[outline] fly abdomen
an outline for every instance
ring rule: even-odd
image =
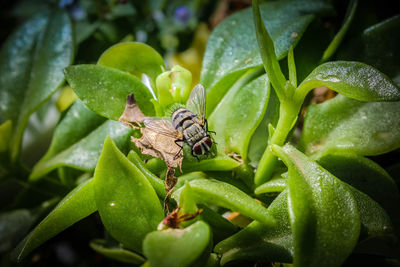
[[[192,120],[198,117],[194,114],[194,113],[189,110],[185,108],[180,108],[178,109],[172,113],[171,118],[173,127],[180,132],[181,132],[195,122]]]

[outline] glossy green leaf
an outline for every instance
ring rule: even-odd
[[[86,136],[104,122],[105,118],[98,115],[89,109],[78,99],[70,108],[58,124],[54,132],[53,136],[52,141],[48,150],[45,155],[41,159],[42,162],[53,157],[79,141]]]
[[[362,226],[360,234],[360,243],[368,239],[375,237],[379,237],[393,235],[393,227],[390,219],[388,215],[382,207],[378,203],[373,200],[367,195],[352,187],[350,187],[353,195],[357,203],[358,208],[360,216],[360,219]]]
[[[233,159],[232,158],[222,154],[218,154],[215,158],[201,160],[199,163],[197,160],[189,161],[183,161],[182,169],[184,172],[201,171],[228,171],[233,169],[239,166],[240,164],[241,163]]]
[[[162,73],[165,69],[165,67],[163,59],[159,53],[151,47],[143,43],[135,42],[123,42],[115,45],[106,50],[100,57],[97,63],[99,65],[110,67],[131,73],[141,80],[142,78],[142,74],[146,74],[150,79],[152,86],[155,91],[155,81],[158,75]]]
[[[151,266],[164,267],[172,267],[178,266],[182,267],[189,266],[199,257],[206,248],[209,243],[210,237],[210,229],[208,225],[201,221],[199,221],[183,229],[169,229],[161,231],[156,231],[148,234],[143,242],[143,252],[150,262]]]
[[[102,150],[104,141],[107,136],[114,138],[120,149],[126,152],[129,148],[130,138],[133,132],[133,130],[119,122],[107,120],[90,133],[59,153],[47,159],[41,161],[36,164],[30,176],[30,180],[37,180],[56,168],[65,166],[85,171],[93,171],[96,165]]]
[[[140,157],[135,151],[131,150],[128,155],[127,157],[141,172],[147,179],[150,183],[160,198],[164,199],[166,194],[164,183],[164,181],[149,171]]]
[[[241,156],[243,160],[247,160],[247,152],[250,139],[262,119],[266,109],[270,91],[268,76],[264,75],[249,83],[243,87],[232,87],[227,93],[208,119],[209,129],[216,132],[215,138],[219,151],[223,151],[227,154],[232,153],[237,153]]]
[[[40,13],[29,20],[14,32],[3,46],[0,55],[0,112],[5,119],[9,119],[13,121],[14,132],[11,151],[13,161],[15,161],[19,154],[23,133],[28,122],[29,116],[41,106],[57,89],[64,79],[62,70],[71,63],[73,56],[73,38],[71,22],[66,11],[57,8],[56,10]]]
[[[300,148],[308,154],[318,158],[325,154],[343,151],[360,155],[376,155],[388,152],[400,147],[400,102],[361,102],[339,95],[334,98],[322,104],[316,105],[312,105],[308,108],[303,128],[302,136],[300,142]]]
[[[296,94],[303,97],[312,89],[318,87],[325,86],[345,96],[361,101],[396,101],[400,100],[400,89],[387,76],[371,66],[359,62],[345,61],[336,61],[323,64],[314,69],[310,75],[300,84]]]
[[[257,40],[262,61],[266,72],[271,83],[280,99],[284,89],[285,89],[286,79],[282,72],[276,55],[275,50],[274,44],[271,36],[265,26],[260,13],[258,0],[253,0],[252,3],[253,14]],[[305,21],[310,21],[314,18],[311,14],[309,17],[305,17]],[[294,46],[290,46],[292,50]]]
[[[400,52],[398,48],[400,44],[400,40],[394,32],[400,27],[400,16],[396,15],[364,30],[361,35],[353,38],[348,45],[342,47],[342,49],[338,54],[338,58],[346,60],[353,60],[360,61],[375,67],[392,78],[397,77],[397,81],[400,74],[400,56]]]
[[[273,225],[275,221],[268,212],[266,208],[248,195],[237,188],[227,183],[211,179],[196,179],[189,182],[192,190],[195,201],[199,204],[208,204],[215,205],[227,208],[233,211],[236,211],[255,220],[259,221],[267,225]],[[179,189],[172,195],[176,199],[182,191],[182,189]]]
[[[148,88],[137,78],[129,73],[108,67],[96,65],[76,65],[65,68],[65,75],[68,82],[85,105],[95,112],[109,119],[116,120],[121,116],[125,108],[127,95],[133,93],[140,109],[144,114],[149,116],[154,115],[154,108],[150,101],[152,99],[152,95]]]
[[[365,194],[352,187],[350,187],[357,202],[360,215],[361,229],[359,241],[354,251],[356,253],[379,255],[394,258],[399,254],[398,240],[394,233],[393,225],[387,213],[382,208],[380,205]]]
[[[145,262],[145,259],[141,256],[140,255],[128,250],[124,249],[121,247],[110,247],[106,246],[106,244],[105,240],[100,239],[96,239],[90,242],[90,247],[97,252],[111,259],[118,260],[116,261],[134,264],[140,264]]]
[[[198,216],[210,226],[213,233],[212,235],[214,242],[218,242],[232,235],[237,232],[238,228],[238,227],[218,213],[212,209],[205,205],[198,205],[198,207],[204,211]]]
[[[201,76],[201,83],[209,90],[221,79],[226,75],[236,71],[262,65],[256,38],[251,8],[238,12],[224,20],[212,33],[208,41],[206,50],[203,61],[203,66]],[[320,1],[280,1],[278,2],[269,2],[260,6],[262,18],[270,33],[275,46],[277,58],[281,59],[285,57],[291,45],[295,46],[300,39],[303,33],[312,19],[309,14],[325,13],[332,11],[331,6]]]
[[[92,178],[86,182],[81,184],[60,201],[56,207],[44,218],[16,248],[13,252],[13,258],[19,261],[26,257],[33,250],[46,241],[80,220],[91,214],[97,210],[94,193],[94,187],[93,189],[94,182]]]
[[[145,43],[135,42],[123,42],[112,46],[101,55],[97,63],[99,65],[111,67],[128,72],[140,78],[141,74],[145,74],[155,81],[156,78],[165,68],[164,62],[162,56],[153,48]]]
[[[142,249],[142,242],[147,233],[155,230],[164,217],[162,208],[156,193],[144,174],[121,153],[112,139],[108,137],[106,140],[94,174],[95,196],[96,202],[102,222],[109,233],[126,247],[140,252]]]
[[[290,221],[293,230],[294,248],[294,266],[340,266],[351,253],[357,242],[360,232],[360,216],[358,212],[357,203],[348,186],[335,177],[292,146],[288,144],[283,147],[273,145],[272,148],[276,155],[280,157],[288,167],[288,188],[289,192],[288,197],[288,201]]]
[[[384,169],[371,160],[357,155],[346,153],[339,154],[328,154],[318,160],[318,163],[336,177],[359,190],[367,195],[380,204],[389,214],[394,222],[400,222],[400,216],[398,213],[398,206],[400,203],[400,196],[396,184]]]
[[[242,260],[265,261],[265,262],[276,261],[289,263],[292,262],[294,249],[288,210],[288,202],[287,191],[283,191],[271,204],[268,208],[269,213],[274,217],[277,223],[273,227],[264,225],[258,222],[253,222],[245,228],[234,235],[222,241],[216,245],[214,251],[222,255],[221,262],[221,266],[231,261],[238,260]]]
[[[279,117],[279,100],[274,90],[270,90],[269,96],[266,104],[267,107],[262,120],[255,131],[250,140],[248,151],[248,158],[252,165],[257,165],[267,147],[268,143],[269,137],[272,133],[270,133],[270,126],[275,127],[278,121]]]
[[[273,178],[267,182],[257,187],[254,192],[256,193],[254,194],[272,193],[277,192],[281,192],[286,188],[287,184],[287,179],[285,178],[280,177],[276,178]]]

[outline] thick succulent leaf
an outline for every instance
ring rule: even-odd
[[[15,160],[19,153],[22,136],[30,115],[53,94],[64,79],[62,70],[71,63],[73,56],[73,38],[71,22],[67,13],[65,10],[58,9],[38,14],[29,20],[14,32],[3,46],[0,56],[0,112],[5,119],[9,119],[13,121],[14,131],[13,139],[12,156]]]
[[[165,186],[163,180],[159,178],[150,171],[149,171],[144,163],[140,157],[135,151],[131,150],[128,155],[127,157],[141,172],[147,179],[149,181],[159,197],[161,198],[165,198],[166,194]]]
[[[183,161],[182,169],[184,172],[201,171],[228,171],[240,166],[240,162],[237,161],[223,154],[218,154],[217,157],[209,159],[203,159],[199,162],[196,160],[191,161],[187,160]],[[188,153],[184,152],[187,154],[190,154],[190,152]],[[219,145],[218,143],[217,146]]]
[[[121,247],[112,247],[106,246],[106,244],[105,240],[97,239],[94,240],[90,242],[90,247],[97,252],[111,259],[113,259],[122,262],[134,264],[141,264],[145,262],[145,259],[140,255],[128,250],[124,249]]]
[[[282,91],[285,87],[286,79],[281,70],[277,57],[275,50],[274,43],[271,36],[266,28],[261,16],[259,6],[258,0],[253,0],[252,3],[254,22],[257,40],[260,54],[265,70],[272,85],[280,98]],[[306,16],[305,21],[309,20],[310,22],[314,18],[311,14],[308,18]],[[292,51],[294,46],[291,46]]]
[[[222,265],[234,260],[248,260],[269,262],[274,261],[290,263],[293,259],[293,241],[288,210],[288,202],[287,191],[283,191],[271,204],[268,208],[269,213],[274,217],[277,223],[273,227],[264,225],[258,222],[253,222],[244,229],[222,241],[216,245],[214,251],[222,255],[221,264]]]
[[[201,76],[201,83],[210,90],[223,77],[228,74],[241,69],[247,69],[256,66],[261,66],[261,60],[257,44],[251,8],[238,12],[224,20],[212,33],[208,41],[206,50],[203,61],[203,66]],[[307,1],[306,3],[302,1],[281,1],[277,2],[269,2],[260,6],[262,18],[271,35],[275,45],[277,58],[281,59],[285,57],[291,45],[295,46],[308,25],[312,20],[314,16],[306,14],[315,14],[331,11],[331,6],[319,1]],[[231,34],[233,29],[236,34]]]
[[[241,87],[232,87],[227,93],[208,119],[209,125],[209,129],[216,132],[215,139],[218,145],[218,150],[228,154],[233,153],[237,153],[241,156],[243,160],[247,160],[247,152],[250,139],[262,119],[266,109],[270,92],[268,76],[264,75]]]
[[[113,137],[121,150],[127,152],[130,141],[130,137],[133,133],[133,130],[119,122],[107,120],[86,136],[82,138],[64,150],[48,159],[42,160],[36,164],[30,176],[30,180],[37,180],[56,168],[65,166],[85,171],[92,171],[95,169],[97,162],[102,150],[104,141],[107,136]]]
[[[328,154],[318,160],[318,163],[336,177],[364,193],[380,204],[388,213],[394,223],[400,223],[400,216],[398,212],[398,207],[400,203],[400,197],[398,189],[395,182],[383,168],[371,160],[361,156],[345,153],[340,154]]]
[[[393,150],[400,147],[400,102],[361,102],[339,95],[334,98],[322,104],[316,105],[312,105],[308,108],[304,124],[302,135],[299,146],[305,153],[317,158],[321,157],[323,154],[344,151],[361,155],[379,155]]]
[[[372,26],[364,30],[361,35],[354,37],[348,45],[342,47],[342,49],[338,54],[338,58],[345,60],[355,60],[360,61],[375,67],[395,80],[399,81],[400,71],[400,52],[398,48],[400,45],[400,40],[394,32],[400,27],[400,16],[398,15],[393,17]]]
[[[165,217],[159,200],[156,193],[144,174],[123,155],[118,149],[112,139],[109,136],[106,140],[94,174],[95,198],[102,222],[109,233],[126,247],[141,252],[143,239],[148,233],[155,230],[160,222]]]
[[[275,127],[278,121],[279,117],[279,100],[274,90],[270,90],[269,96],[266,103],[267,107],[262,120],[255,131],[250,140],[248,150],[248,158],[251,164],[257,164],[261,158],[268,144],[270,125]]]
[[[287,184],[287,179],[285,178],[279,177],[275,177],[277,178],[273,178],[267,182],[259,186],[254,190],[255,194],[272,193],[277,192],[281,192],[286,188]]]
[[[44,161],[52,157],[65,150],[69,147],[78,142],[105,121],[105,118],[98,115],[89,109],[78,99],[70,108],[58,124],[54,132],[52,140],[49,148],[45,155],[42,157],[41,161]]]
[[[59,203],[31,232],[17,247],[13,252],[13,258],[19,261],[28,255],[33,250],[46,241],[80,220],[88,216],[97,210],[94,194],[94,182],[92,178],[86,182],[80,185],[72,191],[63,199]]]
[[[203,210],[201,214],[199,215],[201,219],[202,220],[206,222],[211,228],[212,232],[212,235],[214,242],[218,242],[232,235],[237,232],[238,228],[238,227],[223,217],[223,216],[212,209],[205,205],[199,205],[198,207]]]
[[[163,59],[159,53],[151,47],[143,43],[135,42],[123,42],[115,45],[106,50],[100,57],[97,63],[99,65],[110,67],[131,73],[141,80],[142,78],[142,74],[146,74],[150,79],[153,88],[155,91],[155,82],[158,75],[162,73],[165,68]]]
[[[145,115],[150,116],[154,115],[154,108],[150,101],[153,97],[148,88],[137,78],[129,73],[112,68],[98,65],[76,65],[65,68],[65,75],[68,82],[85,105],[95,112],[107,118],[114,120],[118,120],[125,108],[127,95],[133,93],[136,101],[140,109]]]
[[[209,243],[211,235],[210,229],[208,225],[202,221],[199,221],[183,229],[169,229],[161,231],[155,231],[147,235],[143,242],[143,252],[152,265],[150,266],[164,267],[183,266],[181,267],[189,266],[199,257],[206,248]]]
[[[294,266],[339,266],[350,255],[356,244],[360,233],[360,216],[358,210],[356,201],[347,185],[342,182],[292,146],[288,144],[283,147],[273,145],[272,149],[284,162],[288,167],[288,188],[289,192],[288,197],[288,201],[290,221],[293,233],[294,245]]]
[[[367,195],[350,186],[350,188],[357,202],[360,215],[361,229],[359,241],[354,251],[355,253],[370,254],[391,257],[397,257],[399,254],[398,240],[395,235],[392,223],[388,215],[381,206]]]
[[[273,225],[275,222],[271,215],[268,213],[267,209],[251,197],[234,186],[230,184],[212,179],[196,179],[189,182],[195,202],[199,204],[206,204],[215,205],[227,208],[233,211],[236,211],[255,220],[259,221],[267,225]],[[182,189],[181,188],[174,192],[173,197],[178,200]]]
[[[318,87],[325,86],[345,96],[361,101],[396,101],[400,100],[400,89],[387,76],[371,66],[359,62],[345,61],[326,62],[314,69],[311,73],[299,86],[297,94],[304,96],[312,89]]]

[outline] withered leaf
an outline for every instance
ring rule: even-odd
[[[181,167],[183,158],[183,153],[181,149],[175,142],[176,139],[168,136],[163,135],[153,131],[146,128],[141,128],[142,137],[138,139],[133,137],[130,138],[142,152],[144,154],[150,155],[161,159],[165,162],[168,168],[172,168]]]
[[[132,128],[138,128],[138,125],[144,121],[145,117],[146,116],[142,113],[137,104],[133,94],[129,94],[127,97],[127,101],[125,109],[119,120],[120,121],[126,125]]]

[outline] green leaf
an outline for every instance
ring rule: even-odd
[[[12,257],[19,261],[26,257],[31,252],[40,245],[46,241],[80,220],[88,216],[97,210],[94,194],[93,179],[91,179],[86,182],[81,184],[60,201],[58,205],[46,216],[14,250]]]
[[[231,261],[238,260],[264,261],[266,262],[275,261],[288,263],[292,262],[293,254],[293,241],[288,211],[288,196],[287,191],[283,191],[271,204],[268,208],[269,213],[274,217],[277,223],[274,227],[268,226],[255,221],[234,235],[222,241],[216,245],[214,251],[222,255],[221,262],[221,266]]]
[[[348,5],[347,11],[344,20],[344,22],[341,28],[337,33],[325,51],[321,59],[321,62],[325,62],[325,61],[329,60],[336,51],[338,47],[341,43],[350,26],[355,14],[358,3],[358,1],[356,0],[351,0]]]
[[[212,179],[196,179],[189,182],[196,204],[208,204],[215,205],[227,208],[233,211],[236,211],[255,220],[259,221],[267,225],[273,225],[275,222],[265,207],[264,207],[254,199],[234,186],[230,185],[230,184]],[[178,200],[182,190],[181,188],[174,192],[173,197]]]
[[[359,241],[354,251],[356,253],[379,255],[388,257],[395,258],[399,255],[399,251],[397,238],[394,233],[394,230],[390,219],[388,215],[382,207],[365,194],[350,186],[350,188],[357,202],[360,215],[361,227],[362,225]]]
[[[151,47],[143,43],[135,42],[125,42],[123,43],[119,43],[106,50],[100,57],[97,63],[99,65],[110,67],[131,73],[141,80],[142,78],[142,74],[146,74],[150,79],[153,90],[155,90],[155,81],[158,75],[162,73],[165,69],[165,67],[163,59],[159,53]]]
[[[312,89],[318,87],[325,86],[345,96],[361,101],[396,101],[400,100],[400,89],[384,74],[372,67],[363,63],[347,61],[335,61],[322,64],[314,69],[310,75],[300,84],[296,92],[299,97],[304,97]]]
[[[65,150],[74,144],[78,142],[99,126],[105,121],[105,118],[98,115],[89,109],[78,99],[70,108],[58,124],[54,132],[52,140],[49,148],[45,155],[42,157],[41,161],[47,160]]]
[[[85,171],[93,171],[95,168],[103,147],[103,143],[106,137],[109,136],[115,139],[115,141],[121,149],[126,152],[129,149],[130,137],[133,133],[133,130],[119,122],[107,120],[86,136],[82,138],[64,150],[53,156],[40,161],[36,164],[29,178],[31,180],[37,180],[56,168],[65,166]]]
[[[65,68],[65,75],[68,82],[85,105],[95,112],[107,118],[114,120],[118,120],[125,108],[127,95],[133,93],[140,109],[143,113],[149,116],[154,115],[154,108],[150,101],[152,99],[152,95],[148,88],[136,77],[126,72],[107,67],[96,65],[78,65]]]
[[[135,253],[128,250],[126,250],[121,247],[107,247],[106,244],[105,240],[100,239],[96,239],[90,242],[90,247],[97,252],[111,259],[113,259],[122,262],[134,264],[141,264],[145,262],[145,259],[141,256],[140,255]]]
[[[276,155],[280,157],[288,167],[288,188],[289,192],[288,197],[288,201],[290,221],[293,230],[294,248],[294,266],[340,266],[351,253],[357,242],[360,231],[360,217],[358,212],[357,203],[349,188],[338,179],[290,145],[286,144],[283,148],[273,144],[272,148]]]
[[[215,140],[217,142],[218,150],[223,151],[227,154],[234,152],[240,154],[243,160],[247,160],[247,149],[252,135],[261,121],[265,112],[267,106],[266,104],[269,97],[270,89],[268,77],[265,74],[242,87],[232,87],[214,110],[208,120],[210,130],[216,131]]]
[[[248,158],[252,165],[254,164],[257,165],[266,149],[268,144],[269,136],[271,136],[270,130],[270,126],[275,127],[278,121],[279,117],[279,100],[274,90],[269,90],[269,96],[266,103],[267,107],[262,120],[255,131],[250,140],[248,151]]]
[[[199,221],[183,229],[169,229],[161,231],[155,231],[147,235],[143,242],[143,252],[150,262],[152,266],[162,267],[177,266],[185,267],[193,263],[202,253],[206,248],[210,240],[210,229],[208,225],[201,221]]]
[[[266,72],[270,81],[274,88],[277,93],[278,97],[281,99],[280,95],[282,94],[284,89],[285,89],[286,79],[281,70],[277,57],[275,53],[275,49],[273,41],[265,26],[260,13],[259,7],[258,0],[253,0],[252,4],[253,10],[253,14],[257,40],[262,61]],[[315,18],[311,15],[304,19],[308,25],[311,21]],[[291,49],[293,49],[291,45]]]
[[[395,79],[399,82],[400,70],[400,52],[398,48],[400,45],[400,38],[397,38],[396,34],[392,34],[400,27],[400,16],[397,15],[393,17],[372,26],[364,30],[361,35],[354,38],[338,53],[338,58],[346,60],[353,60],[360,61],[375,67],[392,78],[398,77]]]
[[[166,192],[163,180],[159,178],[150,171],[149,171],[140,157],[135,151],[131,150],[128,155],[127,157],[141,172],[147,179],[150,183],[160,198],[164,199],[166,195]]]
[[[199,163],[196,159],[196,161],[185,161],[184,159],[183,163],[182,168],[184,172],[201,171],[228,171],[233,169],[239,166],[240,164],[241,163],[225,155],[221,154],[214,158],[201,160]]]
[[[239,70],[251,68],[262,64],[257,43],[251,8],[238,12],[224,20],[212,33],[208,41],[206,50],[203,61],[203,66],[201,76],[201,83],[208,89],[207,93],[211,91],[216,83],[228,74]],[[284,59],[291,45],[295,46],[300,39],[303,33],[312,19],[309,14],[313,14],[326,13],[332,10],[331,6],[320,1],[307,1],[306,3],[302,1],[281,1],[277,2],[269,2],[260,6],[262,18],[270,33],[276,49],[275,53],[278,59]]]
[[[343,151],[360,155],[377,155],[386,153],[400,147],[400,102],[361,102],[339,95],[334,98],[322,104],[316,105],[312,105],[308,108],[304,123],[302,135],[299,146],[306,154],[311,155],[315,158],[320,158],[325,154]]]
[[[95,186],[95,198],[102,222],[109,233],[117,240],[130,249],[141,252],[142,248],[142,242],[147,233],[155,230],[164,217],[162,208],[156,193],[144,174],[123,155],[118,149],[112,139],[108,137],[105,142],[102,153],[97,164],[94,176]]]
[[[56,9],[51,12],[45,12],[37,15],[30,19],[13,33],[4,44],[0,54],[0,71],[1,75],[0,84],[0,113],[5,119],[9,119],[13,121],[14,132],[11,150],[11,157],[14,162],[19,156],[23,133],[28,122],[29,116],[41,106],[57,89],[62,83],[64,79],[62,70],[71,63],[73,56],[73,48],[72,27],[71,22],[66,11],[60,9]]]
[[[388,213],[394,222],[400,222],[400,217],[398,213],[398,206],[400,202],[400,196],[396,184],[384,169],[371,160],[357,155],[346,153],[342,153],[340,154],[328,154],[318,160],[318,163],[336,177],[366,194],[381,205]]]
[[[258,195],[259,194],[268,193],[281,192],[286,188],[287,184],[287,180],[288,179],[280,177],[274,178],[273,178],[267,182],[257,187],[254,192]]]
[[[213,240],[214,242],[218,242],[232,235],[237,232],[238,228],[237,226],[236,226],[217,212],[205,205],[199,205],[199,208],[203,210],[199,217],[204,221],[211,227]]]

